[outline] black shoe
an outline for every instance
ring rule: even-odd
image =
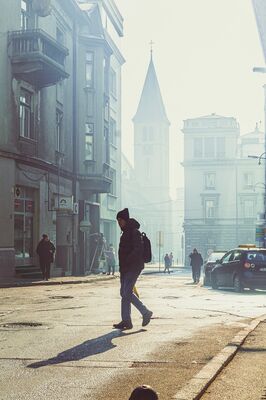
[[[150,321],[153,314],[153,312],[151,311],[149,311],[143,315],[143,320],[142,325],[143,327],[148,325]]]
[[[132,329],[133,327],[133,325],[131,321],[121,321],[120,323],[114,324],[113,323],[113,328],[123,330]]]

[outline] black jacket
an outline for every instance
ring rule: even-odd
[[[190,265],[193,267],[198,267],[202,266],[203,262],[203,261],[202,257],[200,253],[191,253],[189,256],[191,260]]]
[[[143,243],[142,236],[139,230],[140,224],[134,219],[129,219],[123,231],[120,239],[119,250],[119,269],[120,273],[122,273],[134,270],[140,273],[144,267],[143,254]]]
[[[52,263],[54,260],[55,247],[51,241],[46,241],[42,239],[39,243],[37,247],[36,251],[39,256],[40,260],[43,262],[47,262]]]

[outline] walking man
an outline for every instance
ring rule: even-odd
[[[164,274],[167,270],[168,272],[169,275],[170,273],[170,268],[169,270],[171,262],[171,261],[169,256],[167,252],[164,258],[164,266],[165,264]]]
[[[36,251],[39,256],[40,266],[44,280],[48,281],[50,277],[50,266],[51,264],[54,260],[55,247],[51,241],[50,242],[48,235],[43,233],[42,238],[37,247]]]
[[[189,255],[190,259],[191,259],[190,264],[192,268],[192,276],[194,283],[199,283],[201,272],[201,267],[203,263],[203,260],[201,254],[199,253],[198,252],[196,248],[194,248],[192,253]]]
[[[122,232],[119,247],[119,264],[120,280],[121,310],[122,321],[113,325],[114,328],[124,330],[133,328],[131,317],[131,303],[135,306],[142,315],[143,320],[142,322],[142,326],[148,325],[153,314],[139,299],[134,293],[133,289],[141,272],[144,267],[143,254],[143,243],[142,236],[139,230],[140,224],[134,219],[129,217],[129,212],[127,208],[117,213],[117,220]]]

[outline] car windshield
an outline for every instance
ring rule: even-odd
[[[247,252],[246,257],[246,261],[251,262],[259,262],[266,263],[266,251],[249,251],[251,252]]]
[[[215,262],[216,260],[220,260],[224,255],[225,254],[227,253],[225,252],[213,252],[208,258],[208,262]]]

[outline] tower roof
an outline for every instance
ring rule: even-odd
[[[151,52],[151,57],[145,81],[140,100],[137,111],[133,119],[133,123],[148,123],[157,122],[170,124],[169,120],[168,120],[160,89]]]

